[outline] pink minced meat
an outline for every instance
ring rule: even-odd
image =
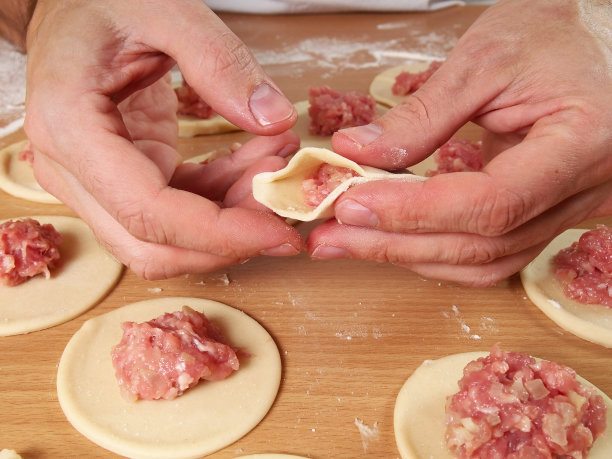
[[[358,175],[356,172],[351,169],[324,163],[309,177],[302,182],[302,191],[305,203],[311,207],[316,207],[336,188],[345,181]]]
[[[427,69],[422,72],[417,73],[403,72],[397,75],[393,86],[392,87],[392,92],[394,95],[405,96],[419,89],[438,69],[442,64],[442,62],[436,61],[432,61]]]
[[[437,169],[428,171],[425,175],[430,176],[453,172],[480,171],[483,167],[482,141],[474,142],[464,139],[452,138],[439,148],[433,156],[437,164]]]
[[[525,354],[502,351],[495,345],[489,355],[471,362],[465,367],[458,392],[447,400],[446,440],[448,448],[459,458],[485,458],[528,459],[569,457],[578,458],[585,457],[596,439],[604,434],[606,427],[606,407],[602,397],[577,381],[575,372],[569,368],[549,361],[539,361]]]
[[[560,251],[553,259],[555,277],[561,282],[565,294],[570,298],[581,303],[599,304],[612,307],[612,228],[600,224],[596,229],[583,233],[577,242],[574,242],[571,246]]]
[[[369,124],[374,120],[377,114],[375,100],[369,95],[356,92],[341,93],[326,86],[310,87],[309,92],[309,110],[310,120],[309,129],[310,133],[323,136],[328,136],[341,129]]]
[[[195,90],[184,81],[183,81],[182,86],[174,89],[178,99],[178,104],[177,115],[188,115],[203,119],[208,119],[215,115],[214,110],[197,94]]]
[[[202,314],[184,305],[183,310],[165,314],[145,323],[126,322],[122,324],[123,332],[122,341],[112,349],[112,360],[118,382],[124,396],[129,399],[141,399],[150,400],[175,398],[194,386],[201,380],[214,381],[224,379],[239,368],[239,361],[234,349],[227,345],[219,329]]]
[[[10,220],[0,224],[0,284],[11,286],[17,285],[39,274],[43,274],[46,278],[50,278],[50,270],[55,267],[60,258],[59,246],[62,242],[62,235],[50,224],[41,225],[37,220],[26,218],[22,220]]]
[[[27,162],[31,167],[33,165],[34,157],[34,153],[30,142],[27,142],[19,153],[18,158],[19,160]]]

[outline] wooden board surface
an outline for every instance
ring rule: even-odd
[[[50,329],[26,335],[0,338],[0,448],[14,448],[26,459],[70,457],[106,458],[114,456],[85,439],[66,420],[57,401],[55,379],[58,362],[66,342],[85,320],[135,301],[162,296],[191,296],[217,300],[247,312],[269,331],[279,346],[283,363],[283,379],[277,399],[267,416],[250,434],[210,457],[227,458],[262,452],[291,453],[315,458],[398,457],[393,430],[394,399],[407,377],[426,359],[433,359],[452,353],[490,349],[493,344],[567,364],[612,396],[611,351],[564,332],[529,302],[517,275],[491,288],[467,288],[423,279],[395,266],[342,260],[316,263],[303,255],[291,258],[258,258],[241,265],[208,274],[194,274],[169,280],[145,282],[127,270],[116,287],[100,304],[79,318]],[[365,92],[376,73],[411,57],[445,56],[462,33],[483,9],[458,7],[435,13],[413,14],[371,14],[276,17],[224,15],[223,19],[248,45],[289,98],[294,101],[307,99],[307,86],[325,84],[341,89]],[[64,206],[31,203],[0,193],[0,219],[35,214],[74,215]],[[181,140],[180,149],[186,158],[248,138],[243,132]],[[480,133],[473,127],[466,127],[462,134],[475,140]],[[24,137],[23,131],[0,140],[2,145]],[[361,435],[358,424],[372,429],[372,435]],[[306,235],[313,225],[301,224],[300,231]]]

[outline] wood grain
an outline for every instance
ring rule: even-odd
[[[317,263],[302,255],[291,258],[258,258],[238,266],[208,274],[195,274],[162,281],[143,281],[127,270],[116,287],[102,302],[82,316],[67,323],[27,335],[0,338],[0,448],[16,449],[26,459],[72,457],[105,458],[114,456],[81,436],[66,420],[58,404],[55,387],[56,368],[66,342],[85,320],[129,303],[158,296],[192,296],[220,301],[242,310],[260,322],[277,341],[283,360],[283,380],[276,402],[263,421],[245,437],[210,457],[221,458],[264,452],[290,453],[316,458],[397,457],[392,421],[395,397],[408,376],[422,361],[454,353],[489,349],[495,342],[506,348],[567,364],[608,394],[612,394],[611,351],[563,332],[528,301],[517,275],[491,288],[469,288],[426,280],[394,266],[342,260]],[[274,17],[223,15],[223,19],[254,51],[268,72],[292,101],[305,100],[308,85],[324,85],[366,92],[372,78],[392,62],[393,53],[405,50],[423,54],[444,54],[483,10],[479,7],[458,7],[434,13],[412,14],[370,14]],[[40,214],[73,215],[65,206],[31,203],[0,193],[0,218]],[[180,151],[186,158],[248,138],[243,132],[181,140]],[[358,423],[373,429],[377,434],[361,438]],[[477,138],[480,132],[472,125],[462,131],[467,137]],[[25,137],[21,131],[0,141],[5,144]],[[313,225],[301,224],[300,231],[306,235]],[[323,53],[333,54],[334,46],[341,51],[335,59]],[[316,54],[317,45],[326,43],[330,46]]]

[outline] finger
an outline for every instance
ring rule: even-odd
[[[297,113],[294,107],[265,73],[248,48],[202,1],[181,2],[181,8],[177,8],[170,19],[165,9],[160,9],[158,15],[147,18],[147,23],[141,26],[142,30],[154,30],[156,35],[148,37],[154,47],[165,52],[176,60],[186,81],[195,89],[198,94],[220,114],[233,123],[250,132],[268,135],[282,132],[290,128],[297,119]],[[188,34],[176,33],[177,30],[189,30]]]
[[[490,275],[499,276],[509,275],[508,269],[518,266],[519,260],[525,260],[528,254],[532,254],[534,247],[539,249],[557,235],[581,221],[603,215],[609,210],[612,183],[608,183],[595,189],[579,194],[514,230],[496,237],[487,237],[475,234],[463,233],[438,233],[406,234],[392,233],[339,224],[332,220],[314,229],[307,238],[307,250],[315,258],[321,259],[334,258],[355,258],[411,266],[416,265],[447,266],[493,266],[497,260],[514,259],[515,263],[506,262],[502,271]]]
[[[301,251],[301,239],[299,234],[286,225],[269,215],[244,209],[219,209],[217,205],[197,195],[168,187],[159,169],[127,140],[106,132],[100,133],[94,130],[88,138],[91,149],[86,155],[86,159],[74,154],[76,146],[63,155],[58,155],[78,173],[78,180],[106,211],[135,237],[144,241],[185,248],[236,259],[249,258],[270,249],[282,246],[295,253]]]
[[[243,260],[217,256],[191,250],[146,242],[136,239],[111,217],[64,168],[40,154],[36,154],[35,158],[37,177],[48,189],[53,194],[61,197],[68,206],[74,209],[92,229],[96,237],[105,248],[120,261],[142,278],[152,280],[173,277],[184,273],[209,272],[237,263]],[[53,180],[47,180],[50,175]]]
[[[584,157],[577,157],[576,152],[580,149],[572,129],[542,123],[542,128],[536,125],[524,141],[495,158],[479,173],[465,172],[439,175],[419,183],[373,182],[350,189],[339,199],[335,207],[336,218],[347,224],[372,227],[386,231],[405,232],[411,231],[462,232],[486,235],[497,235],[504,234],[558,204],[572,195],[606,182],[610,173],[610,162],[601,154],[605,149],[593,152],[585,151]]]
[[[239,178],[243,175],[244,171],[262,158],[275,155],[280,157],[284,157],[295,152],[299,147],[299,137],[292,130],[279,135],[268,137],[255,137],[243,145],[230,155],[224,156],[206,164],[200,165],[185,163],[178,167],[170,183],[172,187],[190,191],[213,200],[223,200],[228,188]]]
[[[408,269],[428,279],[452,282],[471,287],[490,287],[500,282],[518,272],[537,256],[540,251],[545,247],[545,243],[536,247],[514,255],[498,259],[490,263],[478,265],[455,265],[428,263],[423,263],[407,264],[399,263],[398,266]]]

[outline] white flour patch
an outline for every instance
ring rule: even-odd
[[[480,335],[472,333],[472,327],[469,326],[464,319],[459,309],[456,305],[452,305],[451,310],[453,314],[443,311],[442,312],[443,317],[448,318],[453,318],[458,324],[463,335],[469,338],[475,340],[479,340],[483,338]]]
[[[26,56],[18,51],[10,42],[0,39],[0,138],[18,130],[22,127],[25,116],[26,60]]]
[[[375,441],[379,439],[379,431],[378,426],[376,421],[371,427],[367,425],[361,420],[356,417],[354,422],[360,434],[362,442],[362,446],[365,454],[367,451],[370,441]]]
[[[456,37],[451,38],[438,34],[429,34],[418,39],[419,50],[406,49],[401,39],[396,39],[372,42],[368,41],[353,41],[332,37],[316,37],[289,44],[280,44],[275,50],[252,48],[254,55],[258,62],[273,74],[289,74],[294,77],[299,77],[304,70],[296,70],[297,66],[289,64],[299,64],[303,68],[314,68],[324,71],[323,77],[327,78],[347,70],[388,67],[406,63],[407,60],[439,60],[444,58],[456,41]]]

